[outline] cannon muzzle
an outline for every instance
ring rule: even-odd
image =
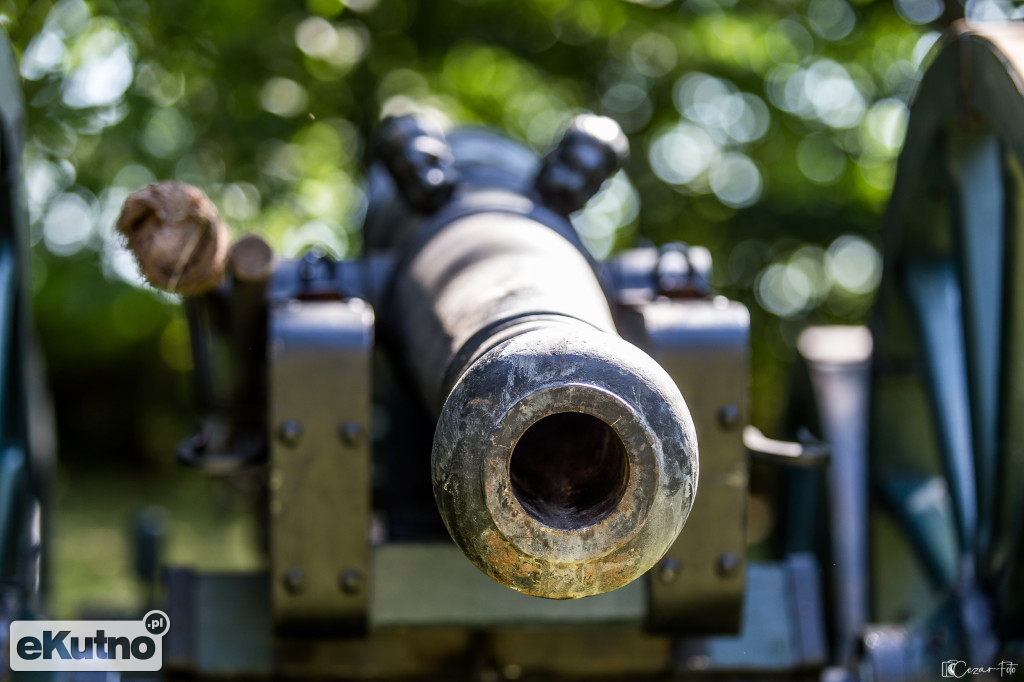
[[[577,321],[549,322],[542,325],[524,324],[525,328],[480,356],[464,374],[444,404],[435,434],[432,465],[435,498],[448,530],[469,558],[488,575],[515,589],[536,596],[564,599],[603,593],[625,585],[647,571],[663,556],[682,528],[695,491],[697,470],[695,438],[684,401],[672,381],[652,359],[620,338]]]
[[[690,510],[697,483],[697,445],[691,418],[676,384],[654,360],[618,335],[607,299],[594,268],[565,217],[622,161],[624,138],[601,139],[601,131],[622,132],[606,119],[584,117],[575,123],[559,148],[541,165],[519,148],[476,132],[447,141],[405,119],[384,123],[384,159],[399,191],[412,184],[404,203],[420,212],[419,218],[388,221],[390,231],[382,241],[392,246],[404,236],[386,310],[392,342],[424,400],[437,417],[432,456],[432,480],[435,499],[448,531],[467,556],[485,573],[512,588],[533,595],[566,600],[601,593],[626,585],[652,567],[672,545]],[[533,169],[517,175],[506,168]],[[432,190],[442,198],[427,201]],[[561,197],[553,206],[545,197]]]

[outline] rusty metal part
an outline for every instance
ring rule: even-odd
[[[385,306],[391,341],[429,409],[438,417],[432,456],[433,494],[448,531],[469,558],[487,575],[523,593],[563,600],[603,593],[625,585],[653,567],[676,538],[688,514],[697,485],[697,446],[689,411],[670,376],[650,357],[618,336],[607,299],[592,264],[561,215],[574,209],[563,202],[551,210],[536,205],[524,192],[534,185],[546,201],[570,188],[575,199],[592,194],[625,157],[626,143],[616,125],[595,117],[579,117],[532,183],[497,182],[484,157],[472,157],[459,198],[414,231],[406,240]],[[391,169],[397,185],[403,177]]]
[[[222,279],[228,255],[230,238],[227,227],[220,219],[215,207],[202,191],[192,186],[175,182],[166,182],[149,186],[129,196],[117,221],[116,230],[126,237],[128,247],[134,254],[142,272],[150,283],[165,290],[188,296],[198,295],[215,289]]]
[[[438,422],[433,451],[433,481],[436,501],[450,533],[469,558],[485,573],[517,590],[537,596],[565,599],[603,593],[631,582],[653,566],[676,538],[692,505],[697,480],[696,440],[685,404],[670,377],[648,355],[614,335],[568,319],[562,323],[524,324],[525,329],[486,352],[466,372],[447,400]]]
[[[617,336],[606,297],[587,258],[573,243],[545,224],[514,211],[484,210],[441,226],[397,268],[389,307],[390,327],[426,404],[439,418],[432,451],[434,496],[449,532],[471,560],[489,576],[525,593],[562,600],[602,593],[629,583],[654,565],[679,533],[692,503],[697,481],[696,441],[686,405],[670,377],[647,355]]]

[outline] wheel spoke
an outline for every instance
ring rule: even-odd
[[[918,320],[925,364],[932,395],[938,439],[957,517],[957,526],[962,554],[969,552],[973,545],[977,523],[977,507],[971,437],[971,423],[966,374],[960,289],[956,269],[951,259],[915,260],[907,263],[905,273],[907,291]]]
[[[1008,200],[1013,228],[1008,234],[1006,256],[1005,346],[1002,356],[1002,401],[1000,418],[1001,434],[995,481],[993,536],[988,558],[996,579],[997,601],[1003,605],[1002,614],[1006,622],[1020,623],[1024,613],[1024,502],[1024,420],[1024,299],[1024,171],[1016,155],[1008,155]]]
[[[955,240],[958,250],[968,385],[970,393],[972,436],[978,506],[977,548],[980,556],[984,556],[990,543],[994,496],[999,395],[999,378],[1003,281],[1004,225],[1006,213],[1001,146],[992,135],[952,136],[948,149],[949,172],[956,189],[954,202]]]
[[[947,588],[955,584],[959,563],[954,541],[956,524],[945,479],[936,476],[918,475],[890,476],[882,481],[880,487],[883,496],[907,532],[930,577],[939,588]]]

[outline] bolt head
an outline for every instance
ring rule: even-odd
[[[301,569],[293,568],[285,572],[282,578],[282,583],[288,592],[292,594],[298,594],[304,591],[306,586],[306,581],[304,573]]]
[[[675,581],[682,569],[682,563],[677,559],[673,557],[664,557],[658,565],[658,577],[661,582],[669,584]]]
[[[356,421],[349,421],[342,424],[339,429],[339,433],[343,442],[347,445],[352,446],[356,445],[360,440],[364,431],[362,424]]]
[[[302,424],[294,420],[286,420],[279,425],[278,434],[279,440],[284,444],[290,447],[295,447],[301,439],[303,432]]]
[[[740,559],[735,553],[727,552],[719,556],[716,565],[716,569],[719,576],[723,578],[729,578],[734,576],[738,573],[741,563]]]
[[[719,409],[717,417],[719,424],[723,429],[732,430],[736,428],[740,425],[742,417],[742,413],[739,407],[734,404],[727,404]]]
[[[356,569],[347,569],[342,571],[339,577],[339,586],[343,593],[352,595],[357,594],[362,591],[363,585],[363,573]]]

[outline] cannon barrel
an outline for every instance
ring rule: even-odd
[[[386,312],[400,357],[437,421],[432,454],[432,480],[435,499],[447,529],[466,555],[487,575],[521,592],[559,600],[609,592],[638,578],[662,557],[682,529],[696,490],[698,468],[695,432],[685,402],[671,378],[651,357],[618,336],[608,302],[593,267],[561,213],[545,208],[538,197],[567,195],[550,186],[528,191],[535,179],[547,176],[567,188],[582,164],[588,173],[605,161],[592,149],[576,155],[559,152],[569,168],[533,167],[533,177],[499,180],[481,168],[480,153],[474,155],[475,168],[459,173],[458,144],[449,160],[445,148],[416,173],[407,165],[391,173],[400,189],[403,178],[432,176],[439,193],[453,195],[447,179],[461,178],[450,208],[435,209],[444,201],[425,200],[422,184],[405,198],[437,211],[418,224],[399,257]],[[435,149],[436,135],[430,144],[406,138],[404,148]],[[405,123],[404,133],[413,137],[428,134]],[[584,148],[601,142],[583,138]]]

